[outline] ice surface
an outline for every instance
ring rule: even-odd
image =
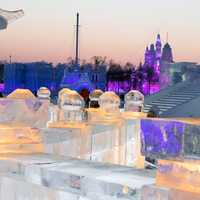
[[[34,184],[26,181],[23,177],[12,174],[7,174],[5,175],[1,175],[0,182],[0,199],[5,200],[56,200],[78,200],[80,196],[79,194],[72,193],[60,190],[52,189],[45,186]]]
[[[125,95],[125,111],[132,112],[141,112],[143,108],[144,104],[144,95],[138,91],[136,90],[131,90],[130,92]]]
[[[138,191],[146,184],[154,184],[155,182],[154,173],[144,170],[135,170],[131,168],[109,165],[104,165],[97,163],[88,162],[64,157],[55,157],[43,154],[35,154],[31,155],[5,155],[0,157],[0,171],[5,173],[7,168],[9,173],[22,177],[26,181],[28,185],[32,184],[44,187],[53,190],[61,190],[69,193],[78,194],[84,198],[93,199],[106,199],[110,200],[119,199],[135,199],[139,200],[138,195]]]
[[[146,185],[148,186],[144,186],[141,193],[141,200],[200,200],[200,194],[196,193],[187,192],[179,190],[173,190],[175,189],[161,187],[154,185]]]
[[[0,124],[0,152],[3,153],[29,153],[44,152],[41,135],[39,135],[37,130],[32,128],[20,125],[14,124],[16,125],[8,124]]]
[[[198,160],[187,160],[181,161],[163,160],[159,160],[158,165],[158,169],[156,179],[156,184],[159,186],[163,187],[167,187],[176,189],[189,192],[194,192],[199,194],[200,197],[200,161]]]

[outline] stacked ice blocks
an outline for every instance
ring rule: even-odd
[[[13,122],[18,123],[25,124],[32,127],[45,127],[48,120],[50,101],[47,99],[42,99],[34,97],[34,96],[29,90],[25,90],[19,89],[17,90],[16,90],[12,93],[6,98],[1,98],[0,101],[0,123],[5,123],[5,122],[9,123]]]
[[[146,186],[143,191],[143,199],[147,200],[168,199],[184,200],[189,199],[200,199],[200,127],[200,123],[198,120],[194,122],[187,122],[187,120],[182,121],[175,120],[159,119],[153,120],[149,119],[141,120],[142,147],[142,151],[144,155],[155,158],[159,158],[158,163],[158,167],[156,179],[156,185]]]
[[[33,200],[97,200],[140,200],[141,188],[146,184],[154,184],[154,173],[146,170],[136,170],[132,168],[110,165],[104,165],[97,163],[63,157],[57,157],[44,154],[18,155],[7,154],[0,156],[0,171],[1,175],[0,180],[0,199],[7,200],[24,200],[28,199]]]

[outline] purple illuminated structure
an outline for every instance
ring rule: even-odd
[[[147,45],[144,56],[144,64],[140,64],[140,65],[137,69],[133,66],[131,66],[131,71],[130,69],[128,73],[127,70],[123,70],[123,67],[120,68],[119,66],[115,66],[116,70],[113,73],[112,70],[108,71],[108,77],[107,88],[109,91],[113,91],[117,93],[118,94],[124,94],[131,90],[131,89],[138,90],[144,94],[145,95],[153,94],[159,92],[160,90],[160,80],[162,68],[162,63],[165,62],[165,66],[166,66],[166,62],[169,63],[173,62],[173,59],[172,50],[169,44],[167,42],[164,46],[162,50],[162,44],[160,34],[158,34],[157,37],[155,44],[151,44],[149,48]],[[127,67],[126,65],[125,68]]]
[[[191,124],[184,121],[179,121],[164,119],[142,119],[141,122],[141,127],[142,149],[142,153],[147,156],[151,157],[168,159],[166,158],[189,158],[200,157],[200,126],[197,124]]]
[[[182,123],[174,121],[143,120],[142,119],[141,123],[142,143],[143,147],[142,149],[142,153],[148,156],[148,155],[163,156],[172,156],[172,157],[180,155],[182,150],[182,143],[184,130],[183,127],[184,127]]]

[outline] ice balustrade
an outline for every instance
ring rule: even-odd
[[[39,152],[48,153],[56,155],[64,155],[107,163],[133,166],[140,168],[144,167],[144,159],[139,151],[141,148],[143,156],[145,156],[158,159],[158,167],[155,185],[148,185],[143,188],[142,193],[142,199],[149,200],[152,198],[156,200],[165,198],[170,200],[170,196],[179,195],[181,200],[187,197],[191,199],[199,198],[200,194],[199,186],[200,184],[200,161],[200,120],[176,119],[145,119],[141,111],[141,117],[133,117],[129,115],[125,117],[126,111],[123,114],[118,112],[110,114],[114,107],[116,109],[119,102],[114,94],[105,95],[108,99],[104,97],[100,104],[103,114],[99,120],[94,123],[89,121],[82,123],[77,123],[70,125],[67,123],[56,128],[39,128],[32,128],[28,125],[18,123],[12,120],[1,123],[0,130],[0,149],[1,153],[20,153],[29,155],[29,159],[33,158],[30,154]],[[37,101],[39,100],[28,91],[16,91],[5,99],[14,103],[18,101],[32,100]],[[65,96],[63,101],[60,97],[58,109],[66,111],[69,108]],[[82,109],[80,101],[77,101],[78,107]],[[115,105],[109,106],[113,101]],[[24,99],[21,99],[21,93]],[[152,191],[155,196],[152,197]],[[110,117],[114,115],[114,118]]]
[[[38,134],[42,140],[37,143],[43,143],[43,152],[59,155],[65,155],[103,162],[107,162],[124,165],[135,166],[135,165],[144,167],[144,162],[140,166],[141,161],[139,162],[141,155],[139,155],[139,147],[140,120],[136,121],[135,116],[130,122],[130,118],[124,118],[119,111],[119,98],[116,94],[109,92],[99,95],[103,97],[99,102],[101,101],[100,108],[93,108],[96,112],[97,116],[95,120],[91,120],[85,121],[83,115],[85,113],[83,100],[77,92],[67,89],[63,89],[59,92],[58,105],[47,104],[44,111],[45,113],[49,109],[50,119],[47,124],[47,127],[41,126],[29,126],[38,128]],[[30,91],[24,90],[18,90],[14,92],[14,94],[8,96],[13,98],[18,99],[24,103],[25,100],[20,98],[26,98],[29,102],[31,98],[36,102],[41,104],[45,104],[45,102],[49,102],[50,92],[48,89],[43,87],[38,90],[37,94],[38,98],[35,97]],[[48,121],[41,111],[38,119],[39,123],[41,120]],[[26,125],[28,125],[21,119],[15,123],[12,128],[20,122]],[[92,111],[88,109],[88,115],[90,115]],[[30,121],[36,119],[31,117]],[[31,114],[28,110],[27,115]],[[35,125],[37,123],[31,123]]]

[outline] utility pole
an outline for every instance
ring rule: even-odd
[[[77,13],[77,17],[76,28],[76,53],[75,62],[77,66],[79,63],[79,25],[80,27],[79,22],[79,13]]]

